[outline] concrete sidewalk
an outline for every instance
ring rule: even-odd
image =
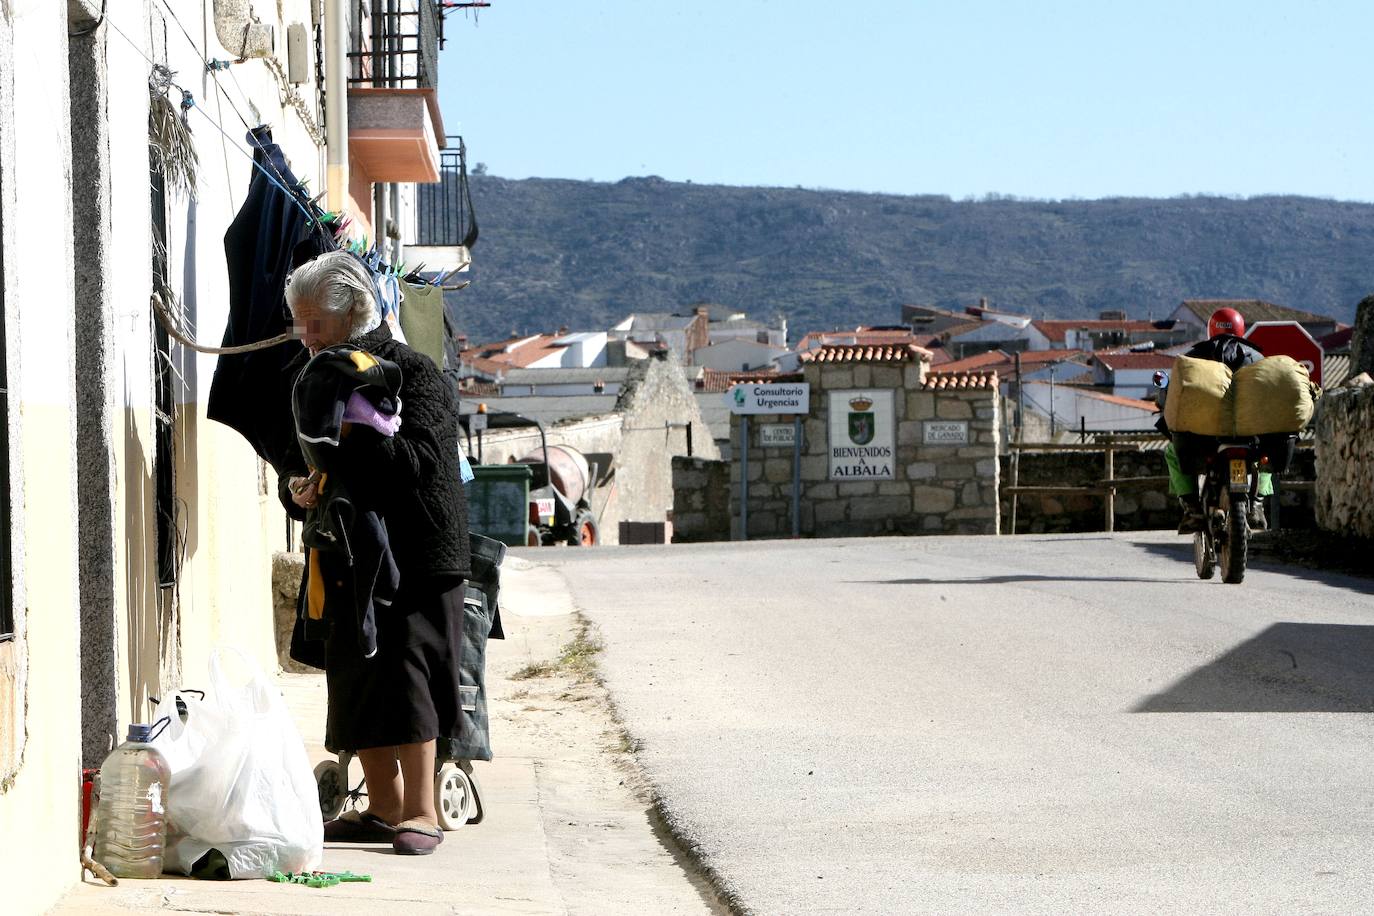
[[[578,622],[561,576],[551,569],[511,555],[503,569],[502,614],[508,639],[489,643],[487,671],[494,762],[475,764],[485,808],[485,821],[449,833],[436,854],[426,857],[398,857],[386,846],[326,845],[322,869],[372,874],[374,882],[318,889],[259,881],[211,882],[168,877],[153,881],[125,880],[112,889],[90,879],[67,894],[53,913],[68,916],[138,912],[279,914],[334,916],[347,913],[466,914],[692,914],[725,912],[709,889],[680,860],[671,841],[658,833],[637,771],[608,712],[602,688],[555,664],[561,648],[576,639]],[[329,756],[322,746],[325,700],[323,675],[283,674],[279,680],[315,763]]]

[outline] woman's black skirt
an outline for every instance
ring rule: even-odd
[[[378,607],[378,652],[371,658],[364,658],[358,644],[356,628],[345,624],[332,626],[325,647],[328,705],[325,746],[334,752],[417,743],[437,738],[460,737],[460,661],[462,648],[464,583],[459,581],[451,587],[444,585],[408,590],[403,586],[391,607]]]

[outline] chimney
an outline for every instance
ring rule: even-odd
[[[566,326],[560,326],[557,331],[557,337],[563,337],[569,334],[569,328]]]
[[[984,296],[985,297],[980,297],[979,304],[979,309],[986,310],[988,307],[988,298]]]
[[[693,312],[697,315],[707,317],[709,320],[709,307],[705,306],[696,306]]]

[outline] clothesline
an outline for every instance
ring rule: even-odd
[[[154,291],[150,299],[152,310],[169,335],[183,345],[199,353],[215,355],[237,355],[267,349],[287,342],[295,338],[290,331],[265,340],[230,347],[203,345],[191,338],[185,333],[180,324],[160,295]]]

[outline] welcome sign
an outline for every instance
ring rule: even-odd
[[[855,390],[829,391],[829,477],[833,480],[895,480],[895,437],[894,392],[890,390]]]

